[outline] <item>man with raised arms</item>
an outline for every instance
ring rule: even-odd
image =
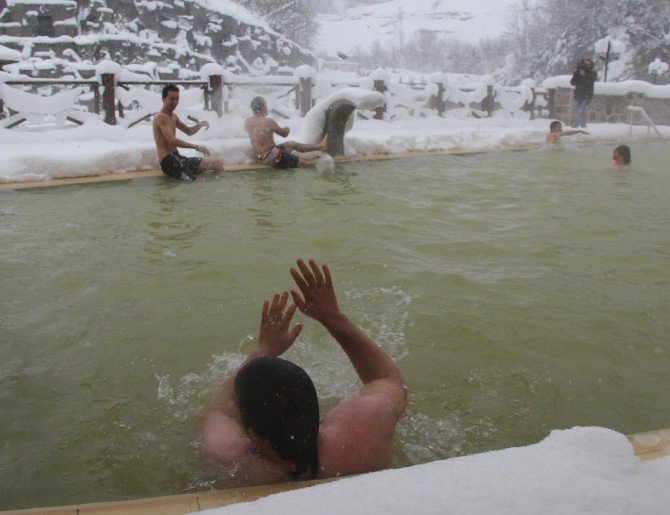
[[[216,478],[218,486],[227,487],[266,484],[295,480],[334,477],[383,469],[391,466],[391,451],[396,427],[407,405],[407,393],[402,373],[390,357],[339,309],[330,272],[326,265],[320,266],[313,260],[298,260],[290,272],[300,292],[291,289],[292,303],[286,310],[289,293],[275,294],[271,302],[266,300],[263,306],[258,344],[242,364],[213,394],[201,415],[202,455],[209,473]],[[319,322],[327,329],[348,357],[363,384],[357,394],[334,407],[320,421],[317,393],[309,376],[301,367],[278,357],[293,345],[303,327],[301,323],[290,327],[296,309]]]
[[[210,152],[206,147],[184,141],[176,137],[176,128],[190,136],[195,135],[202,127],[209,128],[208,122],[202,121],[190,127],[186,126],[174,112],[179,102],[179,89],[173,84],[167,84],[162,91],[162,97],[163,107],[153,120],[153,133],[161,169],[167,176],[184,181],[193,181],[199,173],[210,170],[220,174],[224,174],[224,168],[221,161],[209,158]],[[178,148],[191,148],[204,155],[206,159],[183,156],[178,152]]]
[[[281,127],[274,119],[267,117],[268,111],[265,99],[259,96],[252,99],[250,106],[253,114],[245,120],[244,128],[249,137],[254,155],[257,161],[275,168],[293,168],[305,165],[303,160],[291,152],[294,150],[301,153],[315,151],[327,152],[327,134],[319,144],[315,145],[304,144],[293,141],[288,141],[276,146],[274,139],[274,133],[284,138],[290,134],[290,127]]]
[[[544,141],[548,144],[560,145],[561,141],[561,137],[565,136],[569,136],[577,134],[582,134],[589,135],[589,132],[584,130],[578,129],[563,131],[562,127],[562,123],[559,121],[554,121],[550,123],[550,132],[546,136]]]

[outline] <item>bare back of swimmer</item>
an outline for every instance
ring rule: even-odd
[[[268,111],[266,101],[261,97],[255,97],[251,102],[252,116],[247,118],[244,125],[252,146],[253,153],[257,161],[275,168],[293,168],[305,165],[303,160],[293,153],[294,150],[301,153],[316,151],[327,152],[327,134],[319,144],[315,145],[304,144],[293,141],[286,141],[279,145],[274,142],[274,133],[285,138],[290,134],[290,127],[282,127],[273,119],[268,117]]]
[[[258,343],[241,367],[216,390],[204,410],[201,421],[203,458],[208,471],[222,487],[268,484],[294,479],[323,478],[380,470],[391,466],[391,451],[396,427],[407,405],[407,393],[402,373],[390,357],[340,310],[328,266],[300,260],[290,271],[299,291],[291,290],[293,302],[287,309],[289,293],[277,294],[263,305]],[[347,355],[363,384],[358,393],[337,405],[319,421],[318,401],[310,377],[299,367],[278,357],[292,345],[302,330],[302,323],[291,327],[292,317],[297,309],[322,324],[330,333]]]

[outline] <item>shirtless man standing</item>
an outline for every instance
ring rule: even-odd
[[[209,128],[208,122],[202,121],[191,127],[187,127],[174,112],[179,102],[179,89],[173,84],[168,84],[163,88],[162,95],[163,106],[161,110],[154,118],[152,128],[161,169],[165,174],[173,178],[185,181],[194,181],[197,174],[210,170],[214,171],[220,175],[224,173],[224,168],[221,161],[209,158],[210,152],[206,147],[186,142],[176,137],[176,128],[190,136],[197,133],[202,127]],[[202,153],[206,158],[185,157],[178,153],[178,148],[190,148]]]
[[[293,141],[287,141],[277,146],[274,141],[274,133],[282,137],[287,137],[290,131],[290,127],[280,127],[274,119],[267,117],[268,111],[265,99],[259,96],[251,100],[251,107],[253,115],[245,120],[244,128],[249,136],[254,155],[259,162],[277,168],[294,168],[305,164],[298,156],[291,153],[294,149],[298,152],[327,151],[327,134],[318,145],[303,144]]]
[[[379,470],[391,467],[391,451],[396,427],[407,405],[407,393],[402,373],[390,357],[340,310],[328,266],[320,266],[313,260],[298,260],[290,272],[300,291],[290,290],[294,302],[285,311],[289,293],[275,294],[271,303],[266,300],[263,306],[258,344],[238,370],[225,380],[212,396],[203,413],[201,427],[203,433],[202,454],[208,471],[216,477],[218,486],[231,487],[266,484],[295,480],[333,477]],[[334,407],[320,420],[317,394],[310,378],[302,368],[278,357],[292,345],[302,330],[302,324],[290,325],[296,309],[321,323],[331,334],[349,358],[363,385],[357,394]]]
[[[582,134],[589,135],[589,132],[579,129],[564,131],[562,129],[562,123],[559,121],[554,121],[550,123],[550,131],[545,138],[545,142],[549,144],[559,145],[561,141],[561,137],[565,136],[569,136],[577,134]]]

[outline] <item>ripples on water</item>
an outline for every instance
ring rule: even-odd
[[[669,355],[670,216],[666,202],[670,184],[662,145],[634,145],[634,168],[627,172],[605,172],[611,148],[595,147],[348,163],[323,176],[312,170],[241,173],[196,184],[176,184],[160,179],[0,193],[0,231],[2,235],[0,396],[3,408],[0,509],[172,494],[202,487],[197,456],[197,417],[211,390],[242,361],[255,339],[262,300],[293,285],[287,270],[297,257],[314,257],[331,265],[341,305],[402,366],[411,392],[411,405],[398,430],[394,461],[403,465],[534,442],[555,428],[596,424],[628,433],[670,426],[665,392],[670,388]],[[325,411],[358,389],[358,380],[345,356],[321,326],[310,321],[287,357],[303,365],[314,379]]]

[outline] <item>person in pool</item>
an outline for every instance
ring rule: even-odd
[[[612,160],[610,164],[609,168],[616,169],[626,169],[630,168],[631,160],[631,151],[629,145],[620,145],[613,150]]]
[[[589,132],[579,129],[575,129],[571,130],[563,131],[562,127],[562,123],[559,121],[552,121],[550,124],[550,132],[546,135],[545,140],[546,143],[549,144],[559,145],[563,136],[569,136],[577,134],[582,134],[589,135]]]
[[[340,310],[330,272],[326,265],[320,266],[313,260],[298,260],[290,272],[300,292],[291,289],[293,303],[286,309],[289,293],[275,294],[271,302],[263,303],[258,344],[242,364],[214,393],[204,409],[201,420],[202,442],[201,450],[206,470],[223,487],[268,484],[293,480],[335,477],[384,469],[391,466],[391,451],[396,427],[406,408],[408,395],[402,373],[391,358]],[[327,329],[346,354],[363,384],[358,393],[335,406],[320,420],[317,394],[311,378],[300,366],[279,357],[293,344],[303,328],[302,323],[289,327],[296,309],[319,322]]]
[[[161,169],[165,175],[183,181],[194,181],[197,175],[206,171],[213,171],[220,175],[224,173],[224,168],[222,162],[216,159],[211,159],[209,150],[203,146],[186,142],[176,137],[176,128],[190,136],[196,134],[200,129],[209,127],[208,122],[202,121],[190,127],[186,126],[174,112],[179,102],[179,88],[173,84],[167,84],[162,91],[162,98],[163,106],[154,118],[152,126],[159,161]],[[185,157],[178,152],[178,148],[191,148],[204,155],[205,159],[193,157]]]
[[[252,115],[245,120],[244,127],[249,137],[255,159],[259,162],[275,168],[293,168],[305,165],[303,160],[293,153],[293,150],[301,153],[315,151],[327,152],[327,134],[319,144],[315,145],[304,144],[293,141],[288,141],[276,146],[274,139],[274,133],[284,138],[290,134],[290,127],[282,127],[273,119],[268,117],[267,103],[263,97],[258,96],[253,98],[250,104]]]

